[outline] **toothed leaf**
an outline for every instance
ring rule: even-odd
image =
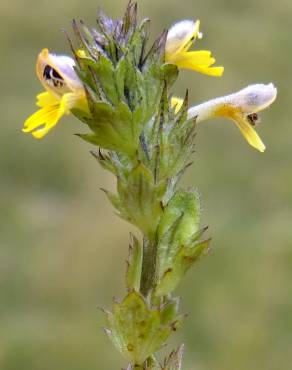
[[[142,365],[147,358],[160,349],[167,339],[173,329],[170,325],[163,325],[160,311],[155,309],[150,309],[148,305],[140,294],[136,292],[130,292],[121,303],[115,303],[113,313],[106,313],[107,323],[107,328],[106,332],[113,343],[123,356],[134,365]]]

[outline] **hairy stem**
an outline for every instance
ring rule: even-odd
[[[157,248],[157,244],[156,240],[149,240],[144,237],[143,244],[143,254],[142,267],[141,280],[140,291],[142,295],[146,297],[151,290],[155,287],[156,277],[156,268]]]

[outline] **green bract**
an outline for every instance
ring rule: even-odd
[[[149,20],[145,20],[137,27],[137,21],[136,6],[130,5],[122,21],[113,21],[101,12],[97,20],[99,30],[90,30],[82,23],[73,22],[73,28],[78,39],[78,49],[73,49],[77,59],[77,72],[86,90],[91,117],[81,117],[88,125],[93,133],[80,135],[83,139],[101,147],[134,156],[138,149],[140,136],[145,126],[155,115],[159,106],[163,89],[166,83],[171,84],[177,76],[177,68],[173,65],[165,65],[164,60],[164,53],[166,38],[166,32],[162,33],[150,50],[145,49],[149,33]],[[78,111],[74,113],[79,117]]]
[[[175,317],[176,311],[174,308],[170,309],[168,307],[159,309],[151,309],[142,296],[136,292],[132,292],[127,295],[122,303],[114,303],[113,313],[106,312],[107,324],[106,332],[113,343],[122,354],[134,365],[141,365],[155,352],[162,347],[171,332],[177,328],[181,319],[180,317]]]

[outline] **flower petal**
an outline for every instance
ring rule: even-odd
[[[175,61],[176,64],[182,68],[187,68],[189,67],[184,67],[184,65],[193,64],[204,66],[208,66],[208,67],[215,63],[215,59],[211,56],[211,51],[200,50],[199,51],[183,52],[176,56]]]
[[[215,63],[215,59],[211,55],[211,51],[195,51],[191,52],[184,52],[176,56],[174,62],[179,68],[184,69],[188,69],[196,71],[205,74],[213,76],[218,76],[218,77],[222,75],[224,71],[224,67],[221,66],[217,67],[210,67]]]
[[[222,76],[224,72],[224,68],[223,66],[215,67],[203,67],[199,66],[195,68],[192,69],[203,74],[215,77],[220,77]]]
[[[68,93],[63,95],[63,96],[59,102],[58,101],[53,104],[47,105],[42,108],[36,112],[26,120],[24,124],[25,128],[22,130],[25,132],[31,132],[34,137],[39,139],[44,137],[57,123],[63,115],[70,113],[70,111],[76,104],[80,100],[80,96],[72,93]],[[46,98],[49,96],[43,95],[42,98]]]
[[[242,115],[238,114],[234,116],[234,121],[249,144],[261,152],[264,152],[266,148],[264,144],[257,133],[251,125],[247,118],[244,118]]]
[[[24,124],[23,132],[32,132],[33,135],[37,131],[33,131],[41,126],[47,127],[48,126],[54,126],[57,122],[58,119],[59,105],[53,106],[54,105],[50,106],[47,106],[42,108],[36,112],[27,119]],[[40,128],[39,131],[41,130]]]
[[[43,92],[37,95],[37,100],[36,105],[40,107],[44,107],[50,105],[58,104],[59,103],[59,99],[57,99],[54,95],[47,91],[48,92]]]

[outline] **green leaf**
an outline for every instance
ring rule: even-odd
[[[146,359],[160,349],[167,339],[172,331],[171,325],[163,325],[160,311],[155,309],[150,309],[143,297],[138,292],[130,292],[121,303],[115,303],[113,313],[106,312],[107,324],[106,333],[116,347],[126,359],[130,361],[132,365],[142,365]]]
[[[118,90],[116,85],[115,70],[113,63],[107,58],[102,55],[100,55],[98,60],[91,63],[92,70],[95,74],[95,80],[100,82],[100,87],[110,103],[116,106],[119,102],[120,97],[118,93]]]
[[[116,166],[115,163],[110,156],[101,152],[101,150],[97,151],[91,151],[91,153],[94,157],[99,163],[103,169],[105,169],[109,171],[113,174],[117,176],[118,175],[118,171]]]
[[[171,293],[175,289],[182,279],[187,271],[199,260],[204,256],[208,254],[209,248],[210,239],[198,242],[193,245],[188,247],[181,247],[172,261],[172,266],[165,270],[163,275],[159,283],[155,292],[156,296],[163,296]]]
[[[177,114],[171,105],[171,100],[168,94],[167,84],[166,83],[161,96],[160,105],[155,116],[144,127],[143,134],[147,149],[148,149],[149,165],[157,180],[158,181],[167,179],[172,182],[177,183],[181,175],[188,166],[190,157],[194,151],[195,125],[194,120],[187,120],[188,102],[188,97],[187,95],[181,108]],[[166,65],[171,70],[173,65]]]
[[[180,299],[178,298],[169,298],[163,306],[162,305],[161,312],[162,322],[165,323],[173,322],[177,318],[178,314]]]
[[[165,29],[158,37],[155,41],[153,45],[145,58],[143,62],[143,71],[147,70],[151,65],[156,64],[164,64],[165,55],[165,47],[167,36],[167,32]]]
[[[139,67],[141,67],[141,64],[144,58],[144,55],[147,42],[149,38],[150,30],[150,20],[148,19],[144,19],[141,23],[139,27],[133,35],[130,45],[130,49],[134,56],[135,64]]]
[[[148,111],[145,120],[146,122],[156,114],[158,109],[163,89],[164,85],[164,74],[161,69],[160,65],[154,64],[148,68],[147,72],[143,72],[143,90],[145,95],[145,99],[146,99],[145,103],[148,108]]]
[[[171,293],[176,287],[186,272],[204,253],[208,247],[208,243],[198,241],[202,233],[199,229],[201,211],[199,197],[196,191],[186,191],[178,190],[170,200],[165,208],[159,225],[157,234],[159,242],[158,245],[157,271],[158,277],[158,282],[156,290],[156,295],[161,296]]]
[[[129,2],[123,19],[122,26],[119,37],[123,43],[126,43],[135,30],[137,26],[137,3],[132,3],[130,0]]]
[[[155,184],[153,176],[150,170],[142,164],[138,164],[130,173],[126,181],[122,179],[118,179],[118,191],[123,207],[126,211],[129,219],[133,224],[140,228],[149,239],[152,239],[162,214],[162,209],[161,202],[166,189],[166,183]]]
[[[161,239],[168,232],[172,229],[176,228],[175,235],[175,239],[178,243],[183,244],[187,242],[191,236],[195,234],[198,231],[200,222],[201,210],[199,194],[193,190],[188,191],[178,190],[168,203],[166,207],[158,229],[158,238]]]
[[[116,67],[115,75],[116,77],[116,85],[117,91],[119,98],[126,102],[125,93],[125,88],[126,68],[126,62],[125,57],[122,57],[119,61]]]
[[[132,155],[136,152],[138,146],[140,133],[142,129],[140,123],[135,121],[132,113],[127,105],[121,101],[115,108],[104,102],[93,103],[91,106],[92,116],[93,114],[92,120],[87,122],[94,134],[78,135],[83,139],[101,147],[108,149],[126,153]]]
[[[178,69],[176,65],[172,64],[166,64],[162,66],[162,70],[164,77],[164,79],[167,83],[168,87],[171,87],[174,83],[176,80],[178,76]]]
[[[111,192],[106,190],[107,189],[101,189],[106,195],[109,200],[115,209],[116,208],[119,212],[119,216],[122,217],[123,217],[123,207],[120,200],[119,196]]]

